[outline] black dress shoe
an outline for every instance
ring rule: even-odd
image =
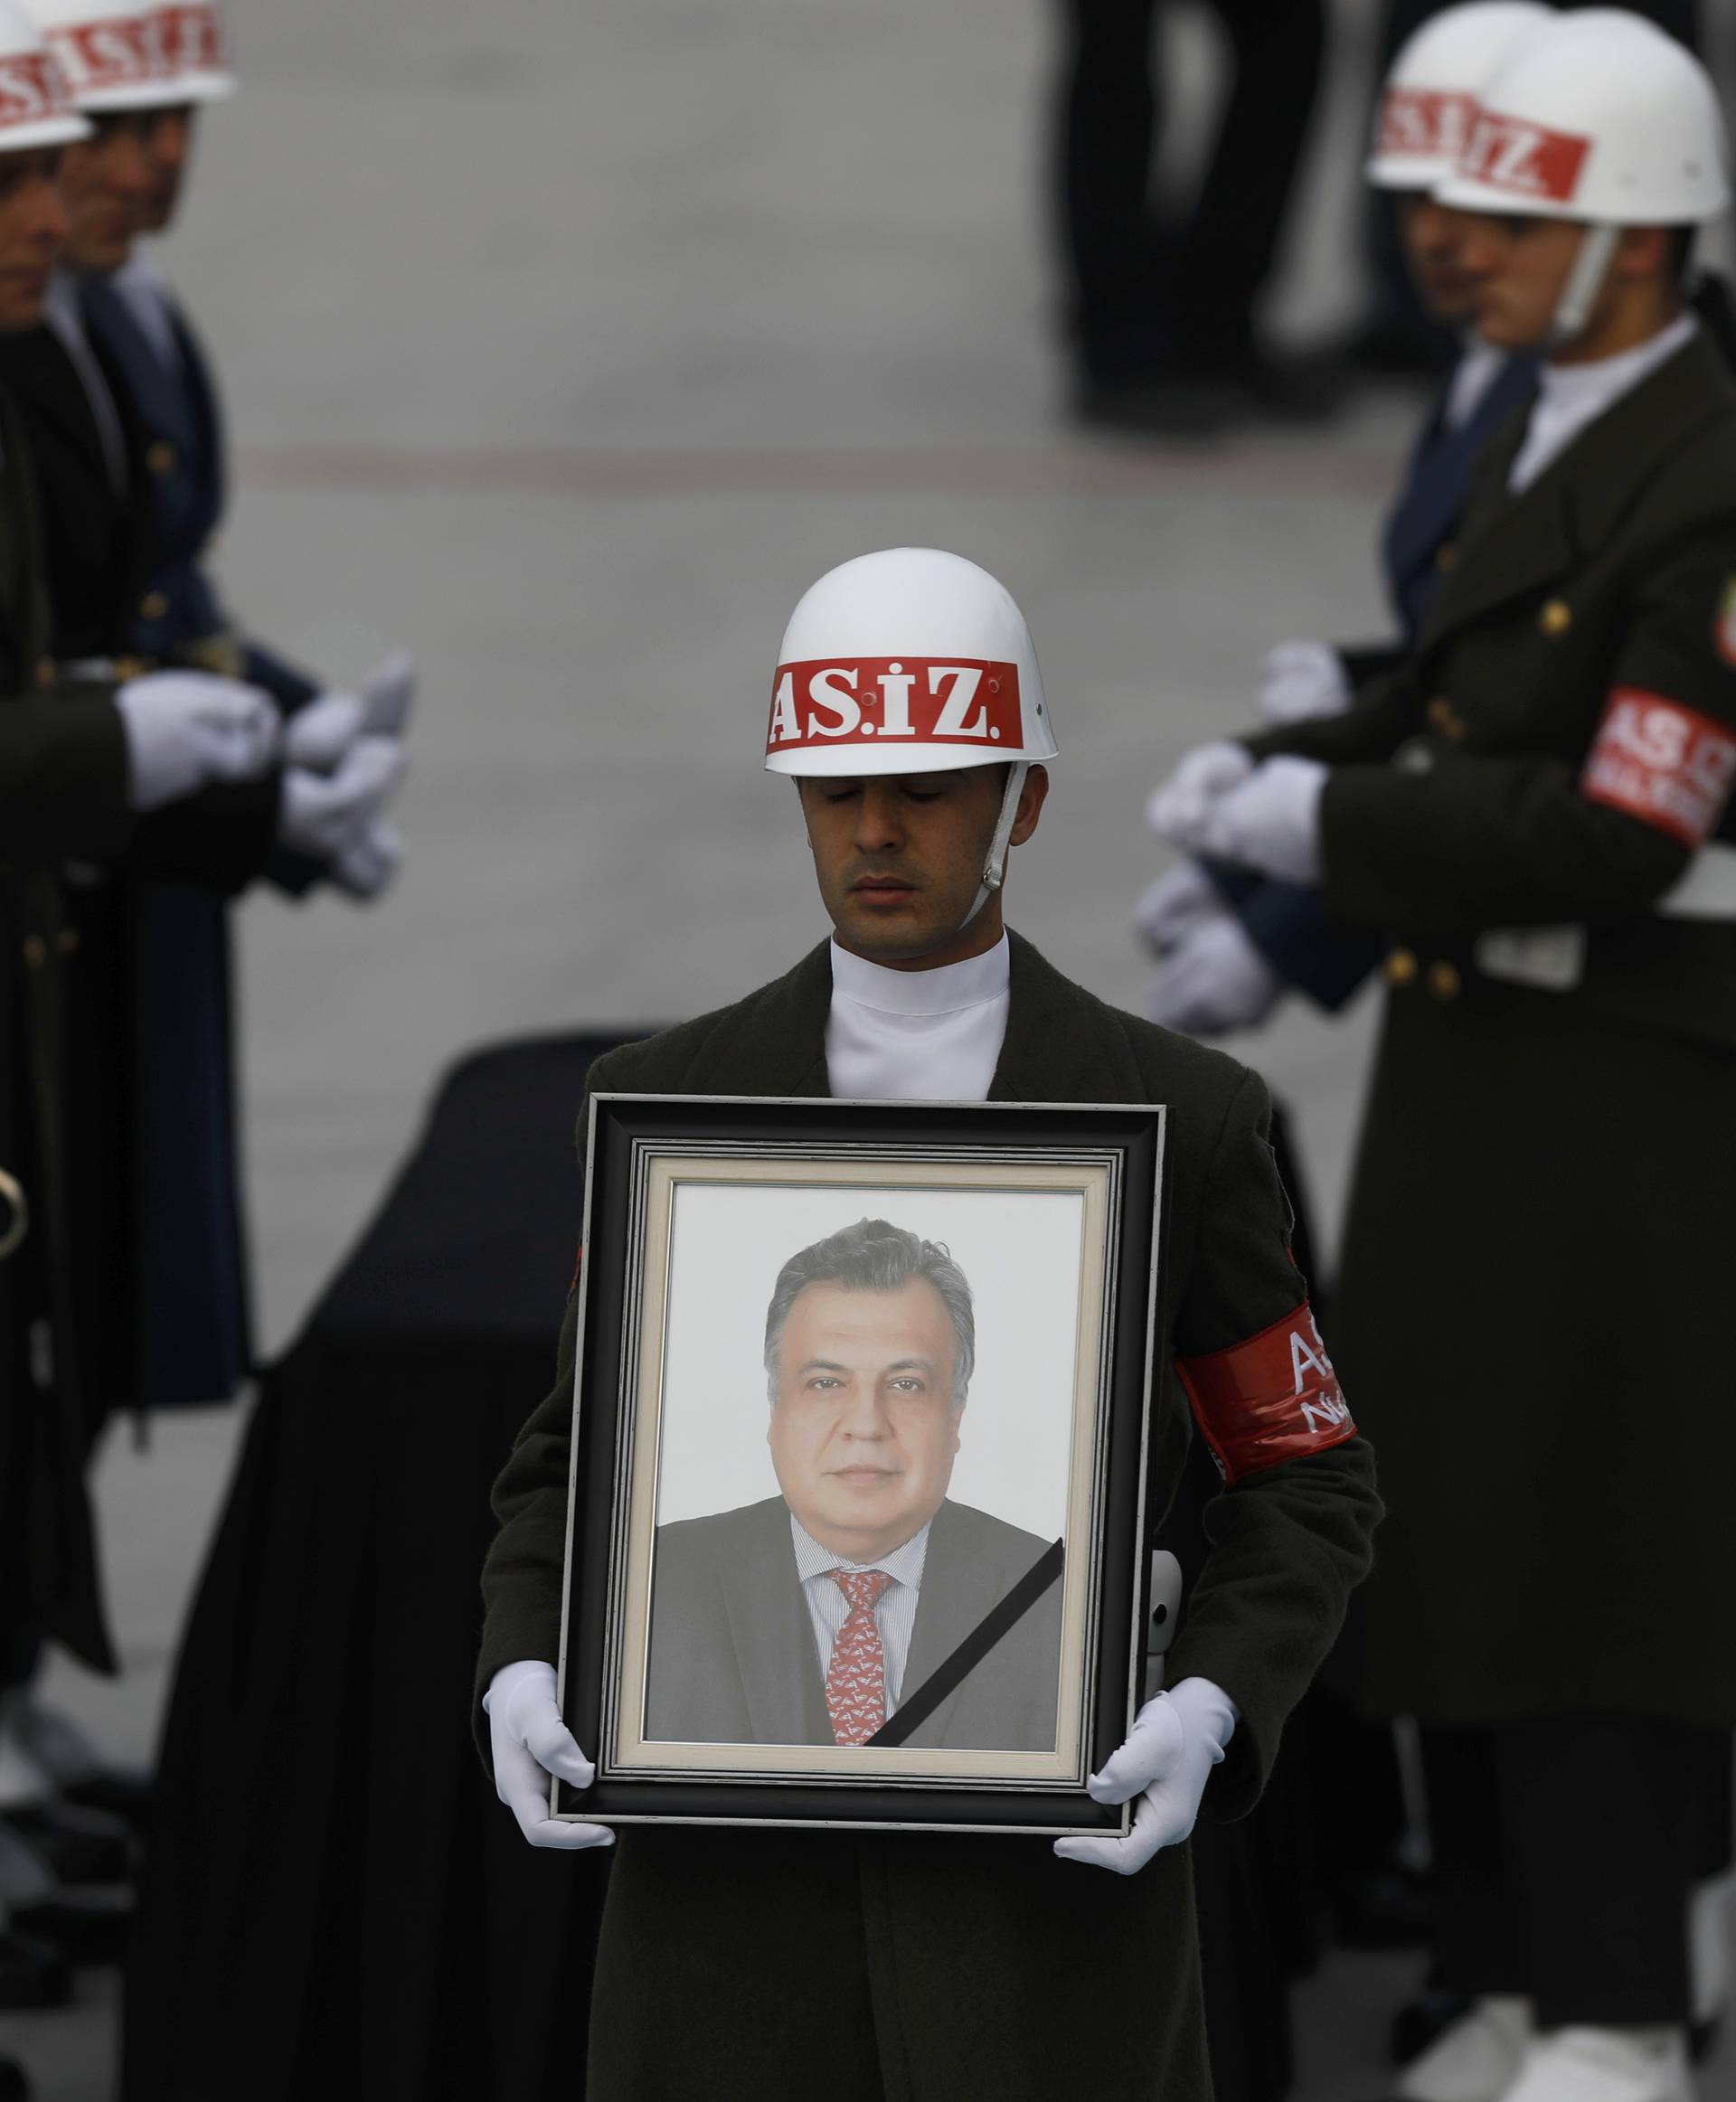
[[[105,1813],[53,1800],[10,1809],[0,1819],[1,1824],[36,1857],[55,1882],[71,1885],[113,1884],[127,1881],[132,1876],[132,1837],[129,1826]]]
[[[18,1932],[0,1932],[0,2012],[50,2009],[66,2005],[72,1999],[73,1983],[71,1968],[63,1953],[56,1946]]]
[[[0,2102],[30,2102],[31,2093],[30,2084],[23,2068],[17,2061],[8,2058],[0,2058]]]
[[[1136,377],[1082,381],[1076,391],[1074,408],[1079,420],[1095,429],[1132,438],[1165,441],[1210,439],[1221,434],[1245,405],[1236,387],[1221,376],[1182,368],[1156,370]]]
[[[1721,2013],[1704,2022],[1691,2024],[1689,2030],[1689,2046],[1691,2060],[1695,2065],[1703,2064],[1717,2050],[1724,2028],[1724,2015]]]
[[[1323,421],[1337,414],[1344,405],[1348,377],[1341,362],[1328,355],[1283,353],[1254,348],[1225,367],[1258,412],[1284,422],[1311,423]]]
[[[61,1890],[34,1903],[13,1907],[12,1918],[19,1931],[59,1948],[72,1965],[85,1966],[110,1966],[125,1959],[136,1909],[129,1890]]]
[[[1474,2003],[1470,1996],[1429,1988],[1398,2011],[1389,2032],[1388,2053],[1391,2062],[1401,2067],[1410,2064],[1433,2044],[1450,2026],[1470,2012]]]

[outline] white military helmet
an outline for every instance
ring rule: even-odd
[[[1694,226],[1718,216],[1730,203],[1726,137],[1715,88],[1702,63],[1673,37],[1623,8],[1589,8],[1562,15],[1504,64],[1484,90],[1477,119],[1456,170],[1434,188],[1439,202],[1468,211],[1582,221],[1588,229],[1552,318],[1552,343],[1568,343],[1584,329],[1624,226]]]
[[[1453,170],[1469,137],[1480,90],[1524,41],[1556,19],[1555,9],[1534,0],[1468,0],[1426,19],[1400,47],[1386,78],[1376,115],[1375,136],[1364,172],[1369,184],[1384,190],[1427,191]]]
[[[1029,765],[1054,758],[1057,749],[1040,672],[1026,622],[1012,597],[992,574],[959,556],[932,549],[898,547],[855,558],[826,573],[802,596],[786,628],[774,679],[765,764],[768,770],[796,777],[837,777],[939,772],[1010,760],[1002,808],[969,920],[1003,880],[1007,843]]]
[[[61,146],[89,137],[91,127],[77,113],[66,81],[35,24],[15,0],[0,0],[0,154]]]
[[[30,8],[65,77],[76,107],[86,114],[105,114],[165,107],[176,99],[168,90],[156,33],[154,9],[140,0],[29,0]]]
[[[176,103],[208,103],[225,99],[233,93],[238,83],[230,66],[226,20],[219,0],[190,0],[190,4],[170,4],[156,9],[155,21],[160,56],[166,73],[166,88]]]
[[[1589,8],[1559,16],[1543,35],[1527,41],[1484,87],[1478,116],[1456,169],[1434,189],[1439,202],[1471,211],[1564,218],[1612,226],[1688,226],[1714,219],[1730,203],[1726,137],[1716,90],[1703,65],[1676,40],[1627,9]]]

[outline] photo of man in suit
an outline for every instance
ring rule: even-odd
[[[971,1287],[946,1247],[881,1219],[864,1219],[799,1251],[781,1267],[767,1313],[764,1355],[770,1405],[768,1441],[781,1494],[741,1508],[660,1525],[656,1531],[646,1682],[646,1737],[669,1742],[863,1745],[939,1667],[1046,1553],[1049,1541],[948,1496],[976,1352]],[[908,1737],[910,1745],[998,1750],[1052,1750],[1056,1741],[1061,1589],[1053,1582]]]

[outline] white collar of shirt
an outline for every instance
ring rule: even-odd
[[[859,1099],[986,1100],[993,1080],[1010,1012],[1010,949],[1005,934],[993,949],[958,963],[924,971],[898,971],[873,964],[832,943],[833,991],[826,1032],[828,1084],[834,1097]]]
[[[805,1584],[815,1579],[826,1577],[834,1569],[853,1574],[873,1569],[882,1571],[914,1592],[920,1589],[925,1561],[930,1524],[925,1524],[914,1537],[889,1553],[867,1563],[855,1562],[835,1552],[813,1539],[791,1512],[789,1520],[799,1579]]]
[[[939,1015],[987,1004],[1007,991],[1010,980],[1010,946],[1005,933],[994,947],[979,956],[929,970],[902,971],[878,966],[831,942],[831,957],[835,998],[841,997],[876,1011],[906,1015]]]
[[[125,489],[127,481],[125,438],[117,405],[89,341],[73,275],[64,269],[52,272],[43,307],[43,321],[64,348],[82,386],[93,415],[109,477],[117,489]]]
[[[1443,414],[1443,422],[1448,430],[1458,431],[1471,420],[1505,363],[1509,353],[1493,347],[1473,333],[1466,335],[1459,360],[1449,382]]]
[[[1529,487],[1579,434],[1679,351],[1698,332],[1698,317],[1690,310],[1641,345],[1607,359],[1566,365],[1543,363],[1539,374],[1539,392],[1523,443],[1509,472],[1508,490],[1514,495]]]

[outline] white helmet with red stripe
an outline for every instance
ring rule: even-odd
[[[177,103],[208,103],[225,99],[234,92],[238,81],[230,67],[227,23],[219,0],[177,0],[177,4],[158,6],[155,12],[156,31],[168,88]]]
[[[1551,340],[1569,342],[1585,327],[1623,227],[1693,227],[1721,215],[1730,203],[1726,136],[1716,90],[1703,65],[1673,37],[1623,8],[1588,8],[1562,15],[1505,62],[1485,87],[1477,120],[1455,171],[1434,187],[1438,201],[1461,210],[1584,222],[1588,229],[1557,308]]]
[[[1370,184],[1383,190],[1426,191],[1452,172],[1469,137],[1480,89],[1525,41],[1556,18],[1555,10],[1534,0],[1470,0],[1429,17],[1401,45],[1387,75],[1376,116],[1375,137],[1364,173]]]
[[[61,146],[90,137],[91,127],[78,114],[63,75],[32,17],[14,0],[0,0],[0,154]]]
[[[1484,88],[1479,113],[1455,170],[1434,188],[1439,202],[1470,211],[1570,219],[1615,226],[1688,226],[1716,218],[1730,203],[1726,137],[1716,90],[1703,64],[1674,38],[1625,8],[1588,8],[1562,15],[1504,64]]]
[[[177,99],[168,90],[157,37],[154,8],[139,0],[29,0],[30,8],[65,77],[76,107],[89,115],[164,108]]]
[[[825,574],[802,596],[787,627],[774,680],[765,764],[768,770],[798,778],[939,772],[1009,760],[1008,781],[971,919],[1003,879],[1007,844],[1028,767],[1054,758],[1057,748],[1031,636],[1019,607],[995,578],[962,557],[933,549],[898,548],[854,558]]]

